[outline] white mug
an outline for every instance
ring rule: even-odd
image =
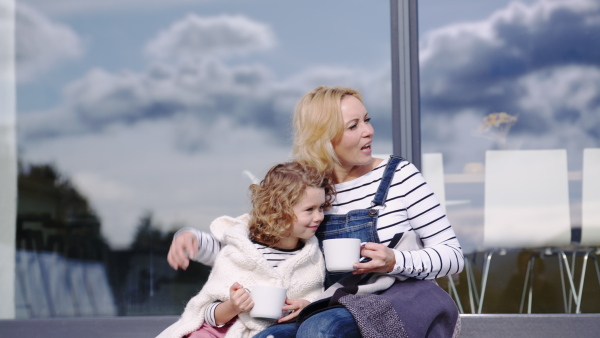
[[[361,243],[360,239],[354,238],[339,238],[335,239],[328,239],[323,241],[323,251],[327,270],[331,272],[348,272],[354,270],[353,265],[354,263],[359,262],[360,256],[360,251]]]
[[[254,304],[254,305],[250,312],[250,316],[254,318],[278,319],[282,317],[282,308],[285,304],[286,295],[287,289],[282,287],[259,285],[252,285],[245,288],[249,292]]]

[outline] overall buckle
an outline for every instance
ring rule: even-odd
[[[385,204],[381,205],[375,205],[372,201],[371,206],[371,207],[369,210],[369,215],[370,217],[374,217],[377,215],[378,211],[385,209],[386,205]]]

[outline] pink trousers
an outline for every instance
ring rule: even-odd
[[[230,327],[232,322],[229,323],[222,327],[214,327],[210,325],[205,322],[199,329],[193,332],[186,336],[186,338],[222,338],[226,336],[227,331]]]

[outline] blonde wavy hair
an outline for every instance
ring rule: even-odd
[[[341,100],[347,96],[353,96],[363,102],[361,94],[357,91],[348,87],[334,86],[320,86],[309,92],[300,99],[295,108],[293,120],[294,131],[293,156],[298,160],[304,161],[321,171],[331,174],[334,163],[340,163],[331,143],[341,137],[344,130],[343,119],[341,109]]]
[[[275,244],[282,238],[288,235],[295,221],[297,220],[293,208],[304,196],[307,187],[323,188],[325,192],[325,209],[329,208],[333,199],[334,191],[331,181],[324,173],[304,162],[293,161],[274,165],[259,184],[250,185],[251,199],[253,206],[250,216],[249,229],[251,239],[271,246]]]

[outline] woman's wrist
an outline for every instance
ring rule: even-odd
[[[404,262],[404,258],[401,252],[397,250],[393,249],[392,250],[393,252],[395,257],[395,261],[391,269],[388,273],[391,274],[399,274],[404,271],[403,264],[399,264],[399,262]]]

